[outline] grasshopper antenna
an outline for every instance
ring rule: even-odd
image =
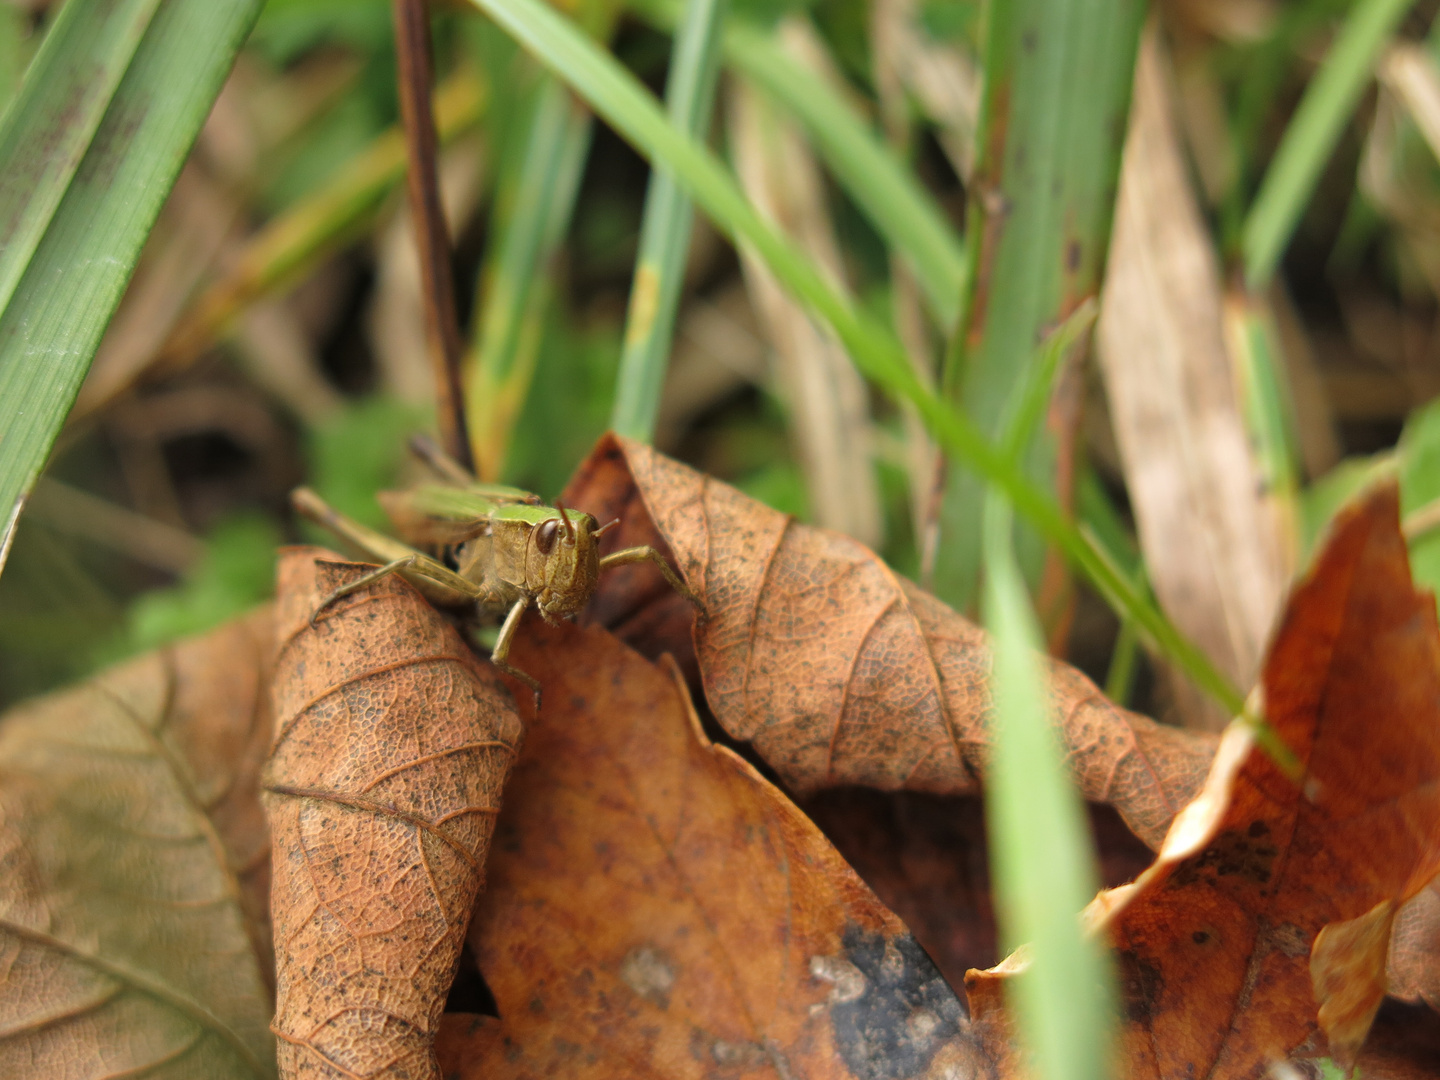
[[[462,465],[442,449],[427,433],[416,433],[411,436],[408,445],[411,453],[442,478],[461,485],[469,485],[475,482],[472,474]]]
[[[592,537],[597,538],[601,536],[613,527],[620,524],[620,518],[615,518],[608,522],[604,525],[592,532]]]
[[[555,504],[565,525],[568,541],[572,546],[575,542],[575,530],[571,521],[563,504],[557,499]]]

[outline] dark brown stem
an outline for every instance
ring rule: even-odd
[[[408,193],[420,261],[427,337],[437,388],[437,414],[442,442],[448,454],[468,469],[474,469],[465,420],[460,373],[461,347],[447,228],[440,199],[437,169],[437,141],[431,104],[432,67],[430,33],[425,0],[393,0],[398,68],[398,90],[408,149]]]

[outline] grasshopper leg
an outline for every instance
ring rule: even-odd
[[[509,664],[508,659],[509,651],[525,609],[529,602],[528,598],[522,597],[512,606],[501,627],[494,647],[491,654],[491,661],[497,669],[516,678],[530,687],[534,696],[535,712],[539,713],[541,702],[541,687],[538,681],[528,674]]]
[[[380,569],[347,586],[346,591],[351,592],[389,573],[400,572],[431,604],[452,609],[483,600],[485,595],[474,584],[435,560],[396,540],[338,513],[307,488],[301,487],[292,492],[292,502],[299,513],[336,534],[371,560],[383,564]],[[322,608],[345,593],[339,592],[326,600]]]
[[[652,562],[658,567],[671,587],[693,605],[699,614],[704,615],[704,606],[701,600],[686,584],[657,550],[648,545],[619,550],[602,558],[598,564],[601,571],[611,567],[646,562]]]
[[[419,557],[418,553],[394,560],[365,574],[351,582],[336,589],[323,600],[310,615],[310,623],[313,628],[319,614],[337,600],[356,592],[392,573],[401,572],[412,567]]]

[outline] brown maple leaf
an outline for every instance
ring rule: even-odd
[[[983,1075],[958,998],[896,916],[880,903],[799,809],[738,756],[706,739],[673,666],[649,662],[600,629],[536,625],[516,643],[517,665],[537,676],[545,687],[542,712],[528,724],[526,743],[509,787],[469,942],[499,1006],[500,1020],[448,1016],[438,1048],[448,1076],[481,1078],[772,1075],[817,1078]]]

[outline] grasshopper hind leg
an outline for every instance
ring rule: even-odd
[[[394,560],[367,573],[335,590],[322,600],[310,615],[310,626],[315,626],[317,617],[329,606],[343,597],[357,592],[392,573],[402,572],[412,567],[420,556],[416,554]]]

